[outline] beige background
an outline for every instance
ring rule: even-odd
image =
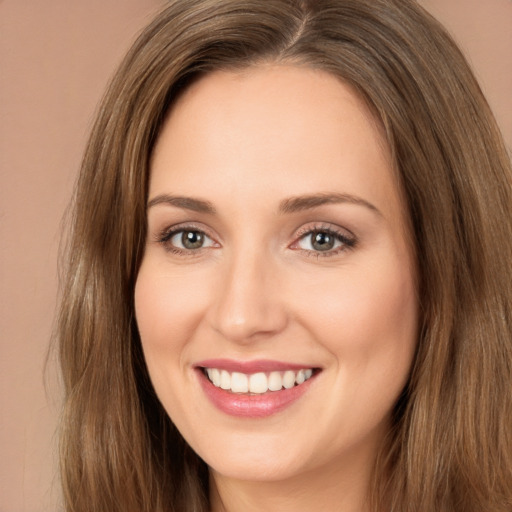
[[[43,378],[43,368],[52,326],[57,290],[57,257],[60,223],[71,192],[86,136],[95,108],[110,74],[137,32],[163,4],[163,0],[0,0],[0,370],[0,512],[44,512],[58,509],[58,480],[56,476],[54,431],[58,414],[59,392],[54,362],[50,361],[46,390]],[[512,143],[512,0],[423,0],[424,4],[451,30],[469,57],[501,125],[509,147]]]

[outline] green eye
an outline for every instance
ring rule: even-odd
[[[181,243],[184,248],[189,249],[197,249],[203,246],[204,240],[204,234],[200,232],[196,231],[183,231],[181,235]]]
[[[321,251],[327,251],[332,249],[335,247],[336,239],[332,234],[325,232],[314,232],[310,235],[311,241],[311,245],[314,250]]]
[[[180,250],[192,251],[213,246],[214,244],[213,240],[203,232],[198,230],[185,230],[181,230],[172,232],[163,241],[170,246]]]
[[[300,240],[298,244],[301,249],[318,252],[327,252],[342,246],[343,242],[337,234],[324,230],[315,230],[304,235]]]
[[[356,243],[356,239],[348,236],[344,233],[325,228],[320,229],[318,228],[309,231],[302,235],[296,244],[296,247],[311,253],[330,255],[336,254],[340,251],[354,247]]]

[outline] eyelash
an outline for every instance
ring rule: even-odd
[[[313,226],[314,227],[309,226],[302,229],[297,233],[297,239],[291,246],[297,245],[300,241],[305,239],[315,233],[322,233],[331,236],[341,244],[338,248],[325,251],[326,252],[319,251],[300,249],[303,252],[309,257],[321,258],[334,256],[338,255],[342,252],[352,250],[355,248],[358,242],[356,237],[353,235],[347,237],[346,230],[341,231],[329,225],[321,224]]]
[[[336,256],[342,252],[354,249],[358,242],[356,236],[348,237],[346,233],[323,224],[310,227],[304,228],[297,233],[296,239],[290,246],[293,250],[299,250],[307,256],[319,258]],[[181,256],[190,257],[199,256],[207,247],[203,247],[196,249],[182,249],[171,244],[170,241],[175,235],[185,232],[197,232],[212,240],[214,239],[204,230],[194,225],[182,225],[164,229],[158,236],[156,241],[164,246],[165,250],[171,253]],[[326,250],[325,252],[296,248],[292,246],[297,246],[300,242],[315,233],[323,233],[333,237],[337,241],[342,244],[336,249]]]
[[[166,251],[181,256],[190,257],[199,256],[205,248],[204,247],[193,250],[194,249],[182,249],[171,244],[170,241],[177,234],[185,232],[195,232],[203,234],[206,237],[212,240],[214,239],[204,230],[194,225],[182,225],[178,226],[174,226],[171,228],[167,228],[160,232],[157,238],[157,242],[163,245]]]

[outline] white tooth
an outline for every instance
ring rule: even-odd
[[[207,367],[206,372],[207,374],[209,379],[212,380],[212,369],[208,368]]]
[[[283,380],[281,375],[280,372],[274,371],[269,374],[268,381],[268,389],[271,391],[278,391],[282,389],[283,385]]]
[[[231,391],[241,393],[247,393],[249,390],[248,378],[246,374],[241,373],[237,372],[233,372],[231,376]]]
[[[305,370],[305,378],[306,380],[310,378],[312,375],[313,371],[312,369],[309,369]]]
[[[221,378],[220,377],[220,372],[218,369],[214,368],[209,371],[209,376],[213,383],[216,387],[220,387]]]
[[[305,380],[305,371],[303,370],[299,370],[297,373],[296,378],[295,380],[298,385],[302,384]]]
[[[295,372],[294,372],[290,370],[284,373],[283,378],[283,386],[287,389],[294,387],[295,381]]]
[[[221,370],[220,373],[220,387],[223,389],[227,390],[231,388],[231,377],[229,373],[225,370]]]
[[[267,392],[268,388],[268,381],[265,373],[262,372],[250,375],[249,380],[249,391],[252,393],[263,393]]]

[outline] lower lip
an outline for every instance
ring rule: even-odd
[[[315,379],[315,374],[303,383],[292,388],[279,391],[269,391],[263,394],[240,394],[231,392],[214,386],[200,368],[197,371],[202,388],[209,400],[221,411],[229,415],[233,416],[249,418],[264,418],[282,411],[300,399],[309,389],[313,380]]]

